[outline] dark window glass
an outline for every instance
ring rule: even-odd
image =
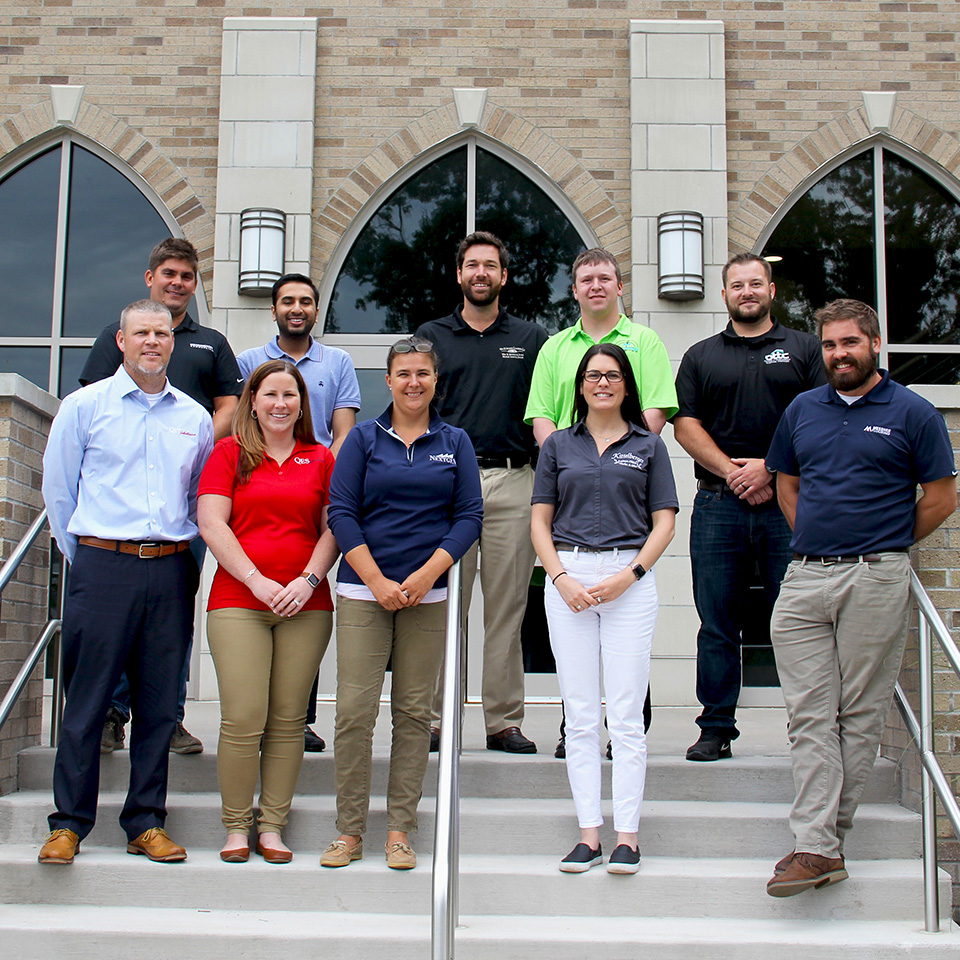
[[[794,206],[776,229],[762,252],[762,256],[777,255],[784,259],[773,264],[777,292],[774,307],[774,315],[786,325],[814,332],[813,312],[827,302],[842,297],[857,299],[873,305],[877,303],[874,262],[873,171],[872,151],[867,151],[848,161],[815,184]]]
[[[45,389],[50,379],[49,365],[50,361],[49,347],[33,347],[5,346],[0,349],[0,372],[7,373],[16,373]]]
[[[548,196],[517,169],[490,152],[477,148],[477,197],[476,228],[494,233],[504,241],[510,254],[509,279],[500,301],[513,315],[541,323],[551,333],[571,325],[579,318],[579,311],[572,295],[571,264],[586,245],[566,216]]]
[[[940,353],[898,353],[892,348],[889,354],[889,366],[891,377],[902,384],[922,383],[927,384],[960,384],[960,354]]]
[[[360,368],[356,370],[361,393],[361,406],[357,414],[357,421],[368,420],[378,417],[393,400],[385,381],[385,366],[378,368]],[[384,362],[388,351],[388,346],[383,346],[383,352]]]
[[[0,336],[50,336],[53,298],[61,150],[57,147],[33,159],[8,177],[0,185],[0,279]],[[47,377],[45,373],[40,385],[46,387]]]
[[[960,204],[938,184],[911,164],[884,151],[884,186],[888,320],[888,343],[960,344],[960,317],[957,297],[960,290]],[[911,359],[904,355],[900,358],[912,379],[900,382],[955,383],[957,361],[948,356],[917,355]],[[938,379],[927,379],[927,372],[938,375]]]
[[[162,218],[135,185],[109,164],[89,151],[74,144],[72,157],[67,245],[63,336],[96,337],[107,323],[117,319],[121,311],[129,302],[149,296],[143,278],[150,249],[171,233]]]
[[[62,398],[80,388],[79,377],[90,348],[86,347],[70,347],[61,349],[60,382],[58,395]]]
[[[347,257],[334,288],[326,318],[325,333],[403,333],[413,331],[422,322],[448,314],[463,299],[455,275],[455,251],[466,230],[467,150],[464,146],[440,158],[409,179],[384,202],[364,228]],[[500,300],[516,316],[539,321],[552,332],[574,323],[579,315],[571,295],[570,264],[586,245],[560,208],[519,170],[488,151],[477,148],[476,221],[477,230],[490,230],[502,239],[510,252],[509,281]]]

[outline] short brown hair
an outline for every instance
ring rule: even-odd
[[[160,316],[164,316],[172,327],[172,316],[170,311],[164,304],[148,299],[142,299],[133,302],[125,307],[121,312],[120,317],[120,327],[125,333],[129,316],[134,313],[142,313]]]
[[[499,257],[501,270],[508,269],[509,256],[506,246],[497,236],[487,231],[475,231],[463,239],[458,246],[457,257],[457,270],[461,269],[468,249],[475,245],[489,245],[497,248]]]
[[[850,320],[856,323],[861,332],[871,340],[880,337],[880,328],[878,316],[875,310],[865,303],[852,299],[838,299],[828,303],[814,313],[818,336],[822,341],[822,332],[824,324],[845,320]]]
[[[148,268],[151,272],[155,272],[158,266],[167,260],[172,259],[183,260],[190,263],[195,273],[198,272],[199,259],[195,247],[185,239],[169,237],[156,245],[151,252],[148,261]]]
[[[577,272],[580,266],[593,266],[603,264],[610,264],[614,268],[618,284],[622,284],[622,277],[618,262],[614,256],[603,248],[593,248],[580,253],[575,260],[572,267],[572,282],[576,283]]]
[[[722,269],[722,284],[725,289],[727,278],[730,267],[755,262],[759,263],[763,268],[768,282],[772,281],[772,267],[769,261],[756,254],[750,253],[740,253],[729,259]]]

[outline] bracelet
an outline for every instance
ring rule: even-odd
[[[257,567],[253,567],[244,578],[242,583],[245,583],[253,576],[257,573]]]
[[[561,576],[567,574],[567,571],[563,570],[555,576],[551,578],[553,583],[555,584],[557,579]]]

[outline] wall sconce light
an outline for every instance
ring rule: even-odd
[[[283,211],[271,208],[247,208],[240,213],[240,258],[238,294],[260,298],[269,296],[274,282],[282,276],[284,271],[285,225],[285,215]]]
[[[703,214],[691,211],[671,211],[658,216],[658,295],[660,299],[684,301],[704,298],[703,253]]]

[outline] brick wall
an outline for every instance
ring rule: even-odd
[[[42,465],[41,460],[50,424],[57,405],[56,400],[19,376],[0,373],[0,558],[5,560],[24,535],[42,507],[40,488]],[[45,530],[23,561],[14,580],[7,586],[0,600],[0,691],[6,692],[46,622],[49,567],[49,535]],[[14,791],[17,784],[17,756],[21,750],[40,742],[43,672],[41,663],[0,734],[0,795]]]

